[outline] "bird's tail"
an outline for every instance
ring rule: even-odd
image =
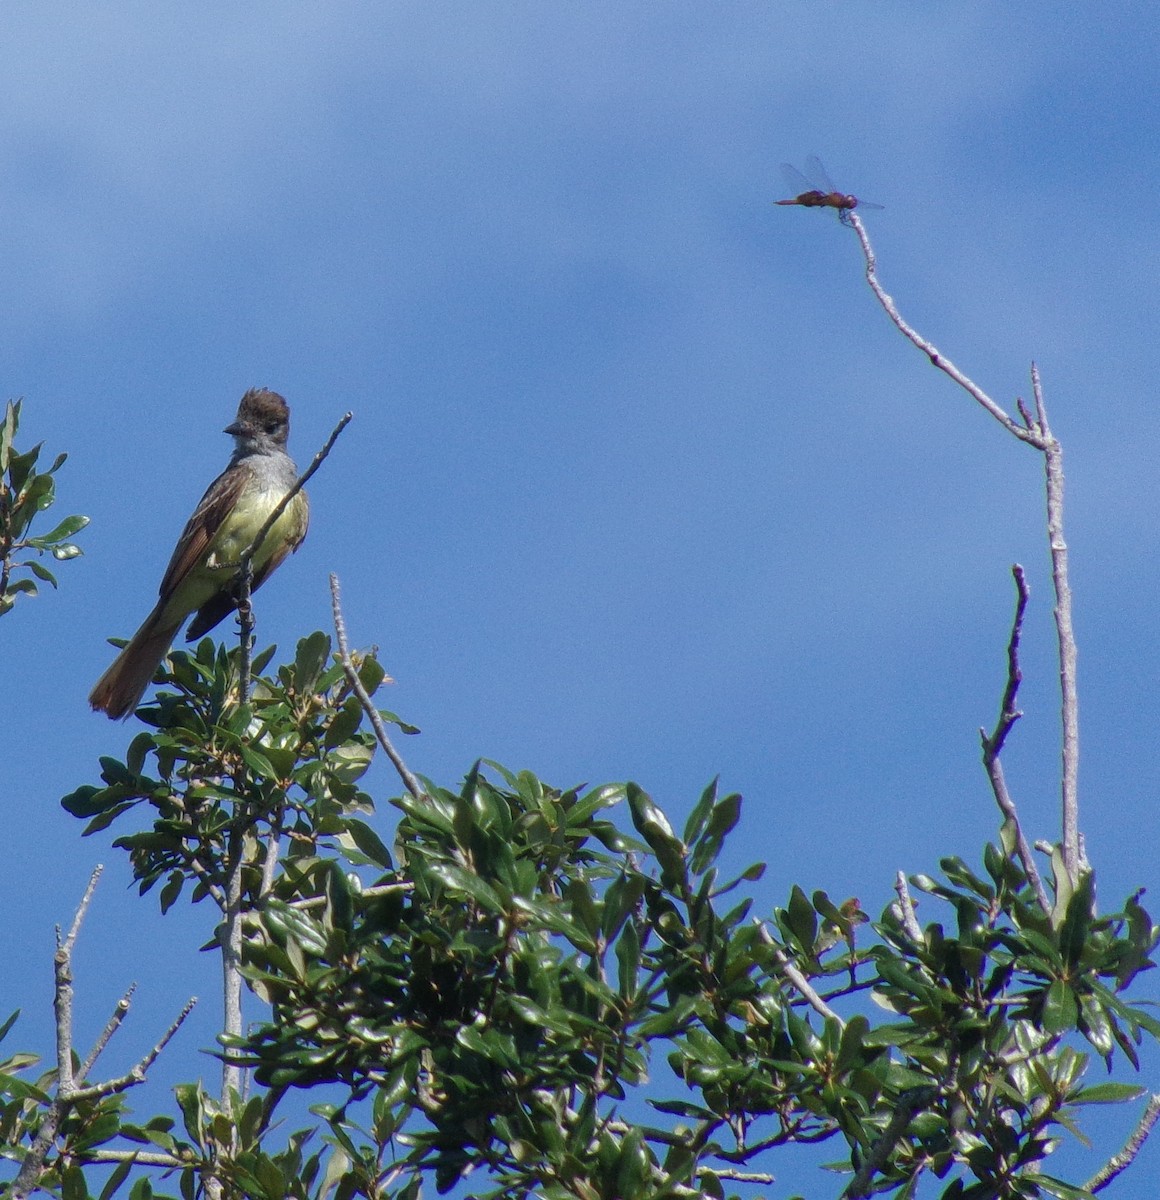
[[[174,625],[171,618],[166,622],[163,604],[159,604],[99,680],[90,694],[89,701],[94,710],[103,711],[112,719],[123,719],[134,711],[180,627],[184,616]]]

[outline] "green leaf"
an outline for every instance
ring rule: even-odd
[[[462,893],[490,912],[499,913],[504,911],[505,906],[499,895],[488,883],[459,866],[449,863],[433,863],[430,868],[431,874],[440,880],[450,891]]]
[[[85,1181],[84,1173],[78,1165],[73,1164],[65,1168],[61,1173],[61,1194],[62,1200],[88,1200],[89,1193]]]
[[[348,934],[353,931],[353,902],[351,884],[337,862],[330,862],[326,877],[326,905],[324,910],[328,927],[340,930]]]
[[[617,940],[615,949],[619,970],[618,981],[620,995],[629,1000],[635,998],[637,991],[641,959],[641,944],[639,934],[634,922],[627,922]]]
[[[1054,980],[1047,991],[1042,1014],[1042,1023],[1044,1030],[1050,1033],[1060,1033],[1075,1027],[1080,1012],[1073,989],[1063,980]]]
[[[1136,1099],[1147,1092],[1146,1088],[1122,1083],[1108,1082],[1079,1090],[1068,1097],[1068,1103],[1080,1105],[1119,1103]]]
[[[308,695],[314,692],[319,677],[329,657],[331,646],[330,638],[319,630],[298,641],[293,672],[295,690],[301,695]]]
[[[803,890],[795,884],[792,889],[788,907],[785,913],[785,923],[788,930],[797,942],[801,951],[812,957],[817,930],[817,914]]]
[[[1074,965],[1079,962],[1085,948],[1092,921],[1094,900],[1094,872],[1088,871],[1083,873],[1067,904],[1065,915],[1059,931],[1060,950],[1067,965]]]
[[[735,827],[740,818],[742,802],[742,796],[733,792],[714,805],[706,830],[696,846],[690,860],[690,869],[697,875],[703,874],[717,858],[725,838]]]
[[[716,777],[704,790],[698,802],[694,807],[686,823],[684,831],[684,839],[687,844],[693,844],[701,835],[706,826],[716,800],[718,780]]]
[[[39,536],[38,541],[45,543],[54,543],[71,536],[87,526],[91,522],[89,517],[81,515],[73,515],[63,519],[51,532]]]
[[[360,852],[377,865],[387,870],[392,869],[393,861],[389,850],[377,833],[366,823],[356,818],[349,818],[346,823],[346,829],[351,839]]]
[[[117,1165],[106,1182],[100,1193],[99,1200],[110,1200],[129,1174],[133,1164],[126,1161]]]
[[[54,588],[58,586],[56,578],[49,570],[36,560],[30,560],[20,565],[25,567],[33,573],[39,579],[50,584]]]
[[[655,854],[662,869],[662,877],[667,886],[675,886],[684,879],[684,860],[686,849],[683,843],[675,836],[664,813],[643,790],[630,782],[627,792],[633,823]]]

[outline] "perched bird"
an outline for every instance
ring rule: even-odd
[[[224,430],[235,438],[235,449],[226,470],[211,484],[184,528],[161,583],[157,605],[95,686],[89,698],[92,707],[117,720],[128,716],[137,706],[154,673],[189,614],[197,612],[186,634],[190,642],[206,633],[237,607],[235,584],[240,559],[264,523],[295,483],[298,470],[286,451],[289,428],[289,409],[283,397],[267,389],[251,389],[242,397],[235,421]],[[257,588],[306,537],[310,509],[305,492],[300,490],[268,533],[253,560],[253,590]]]

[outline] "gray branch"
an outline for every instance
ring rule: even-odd
[[[1130,1165],[1134,1161],[1160,1116],[1160,1094],[1153,1094],[1149,1099],[1140,1120],[1120,1151],[1115,1155],[1084,1185],[1086,1190],[1095,1193],[1100,1192]]]
[[[895,888],[898,900],[895,906],[901,923],[908,936],[916,943],[923,944],[923,935],[915,914],[914,904],[909,892],[906,878],[903,871],[899,870],[896,875]]]
[[[892,322],[934,365],[960,386],[1012,435],[1044,454],[1047,526],[1056,601],[1054,612],[1058,640],[1061,687],[1062,758],[1061,785],[1061,838],[1064,867],[1074,884],[1086,867],[1078,825],[1078,778],[1079,744],[1076,669],[1077,655],[1068,572],[1068,551],[1063,531],[1064,472],[1062,446],[1050,431],[1040,377],[1036,364],[1030,367],[1035,410],[1032,414],[1021,399],[1016,401],[1020,420],[1013,418],[997,402],[903,319],[892,297],[883,288],[878,278],[876,257],[864,227],[856,211],[848,211],[845,223],[855,230],[864,253],[866,281]]]
[[[56,1055],[58,1066],[56,1096],[51,1102],[8,1193],[11,1200],[23,1200],[38,1189],[38,1182],[63,1120],[71,1107],[77,1102],[112,1095],[144,1081],[147,1071],[192,1010],[197,999],[191,999],[167,1031],[149,1052],[124,1076],[86,1087],[78,1087],[73,1070],[72,1010],[73,996],[72,953],[102,869],[99,865],[92,873],[68,934],[63,940],[57,929],[57,947],[54,957],[54,1007],[56,1014]],[[83,1079],[122,1022],[129,1008],[133,987],[122,998],[82,1065],[78,1078]]]
[[[1022,714],[1015,705],[1022,676],[1019,660],[1019,649],[1023,622],[1029,595],[1029,590],[1023,569],[1018,563],[1011,568],[1017,591],[1016,608],[1008,645],[1008,668],[1006,684],[995,728],[990,735],[980,729],[983,762],[998,806],[1014,830],[1017,850],[1029,883],[1035,892],[1041,911],[1050,916],[1051,905],[1035,864],[1032,849],[1023,832],[1014,803],[1007,788],[1000,755],[1009,732]]]
[[[330,579],[333,617],[338,645],[338,658],[351,688],[369,718],[379,743],[394,766],[406,788],[415,798],[421,798],[425,793],[418,779],[409,769],[393,745],[388,735],[382,718],[362,683],[350,656],[344,619],[340,606],[339,583],[336,575],[332,573]]]

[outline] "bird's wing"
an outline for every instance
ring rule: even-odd
[[[234,507],[247,481],[248,469],[240,464],[228,468],[210,485],[182,532],[159,588],[159,593],[163,600],[173,595],[192,570],[204,562],[215,534]]]

